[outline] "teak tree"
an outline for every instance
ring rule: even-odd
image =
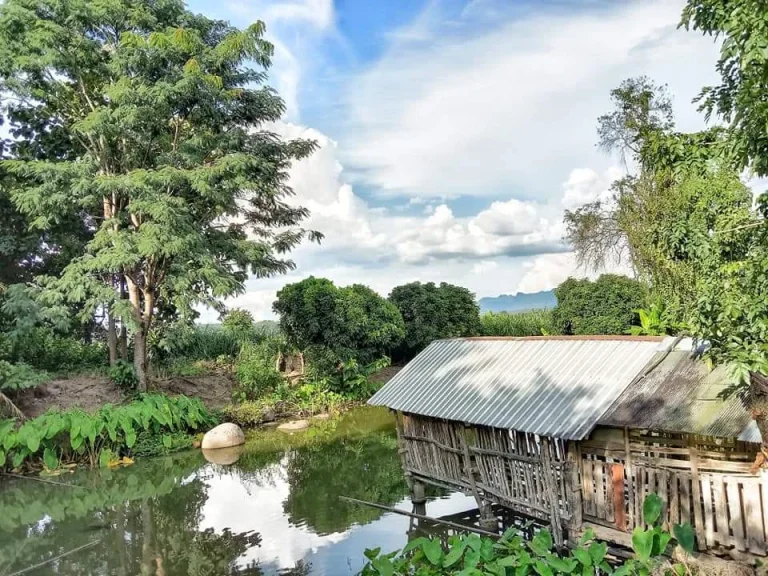
[[[172,310],[179,316],[193,315],[193,306],[200,303],[216,306],[221,298],[241,292],[249,273],[259,277],[287,271],[294,264],[283,256],[305,238],[320,240],[320,234],[298,227],[308,210],[290,204],[287,170],[292,161],[310,155],[316,144],[305,140],[283,141],[264,127],[283,116],[284,102],[265,82],[273,47],[263,39],[264,25],[260,21],[241,31],[223,22],[190,13],[179,0],[9,0],[0,7],[0,84],[5,112],[14,140],[4,166],[11,175],[11,198],[35,228],[46,229],[77,212],[93,216],[95,234],[82,255],[71,260],[60,276],[45,283],[51,299],[79,301],[85,315],[102,306],[131,323],[134,337],[134,362],[141,389],[147,388],[147,338],[158,310]],[[55,137],[71,150],[60,158],[33,160],[25,152]],[[127,287],[128,299],[121,299],[115,287],[121,279]]]

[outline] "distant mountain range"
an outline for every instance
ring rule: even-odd
[[[503,294],[496,297],[485,297],[478,300],[481,313],[488,312],[517,312],[526,310],[546,308],[554,308],[557,302],[553,290],[530,293],[519,293],[512,295]]]

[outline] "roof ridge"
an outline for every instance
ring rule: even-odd
[[[568,341],[633,341],[662,342],[666,336],[619,335],[543,335],[541,336],[481,336],[448,338],[443,340],[485,341],[524,341],[528,340],[537,341],[557,340]]]

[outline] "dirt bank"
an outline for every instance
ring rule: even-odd
[[[65,379],[54,380],[37,388],[18,400],[16,404],[27,417],[35,417],[54,407],[64,410],[71,408],[78,407],[91,412],[108,403],[116,404],[123,400],[124,396],[116,385],[104,376],[78,376]],[[180,394],[199,397],[209,408],[221,408],[231,400],[233,383],[227,376],[215,374],[190,377],[176,377],[152,382],[152,390],[173,395]]]

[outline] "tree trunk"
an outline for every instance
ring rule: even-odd
[[[123,360],[128,360],[128,343],[127,328],[125,320],[121,318],[120,325],[119,341],[120,343],[120,355]],[[120,282],[120,295],[121,299],[126,300],[128,297],[125,280],[121,277]]]
[[[752,418],[754,419],[762,437],[761,451],[758,455],[753,465],[753,473],[762,466],[766,466],[768,459],[768,375],[755,372],[750,372],[750,410]]]
[[[137,327],[134,334],[134,367],[138,381],[138,391],[145,392],[148,390],[148,375],[147,370],[148,366],[147,359],[147,331],[142,321]]]
[[[116,363],[118,356],[116,322],[114,316],[111,312],[108,312],[108,332],[107,336],[109,355],[109,363],[111,367]]]

